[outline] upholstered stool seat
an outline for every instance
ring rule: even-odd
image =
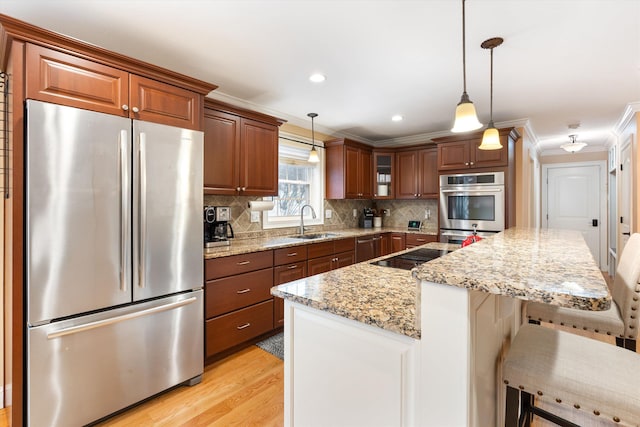
[[[512,344],[503,366],[503,380],[507,387],[506,426],[518,426],[518,400],[520,404],[520,418],[530,420],[533,413],[558,423],[553,415],[534,406],[534,399],[541,399],[558,404],[600,420],[621,425],[640,426],[640,355],[600,341],[545,327],[525,324],[521,327]],[[574,425],[569,423],[559,425]]]
[[[634,233],[630,237],[621,253],[611,292],[613,299],[610,309],[605,311],[590,311],[568,308],[564,308],[537,302],[528,302],[523,305],[523,317],[531,322],[545,322],[557,324],[616,337],[617,345],[635,351],[639,328],[640,309],[640,233]]]

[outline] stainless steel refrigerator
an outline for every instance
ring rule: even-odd
[[[30,426],[70,426],[87,424],[178,384],[198,382],[203,371],[203,338],[202,171],[203,133],[30,100],[26,104],[26,323],[27,367],[26,371],[27,421]]]

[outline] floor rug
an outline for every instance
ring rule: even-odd
[[[281,332],[262,341],[255,344],[260,348],[266,351],[283,360],[284,360],[284,344],[283,333]]]

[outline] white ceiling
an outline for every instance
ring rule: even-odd
[[[1,0],[0,13],[219,85],[209,96],[279,116],[298,126],[311,127],[306,113],[318,112],[315,122],[317,131],[355,138],[378,146],[416,142],[422,137],[448,135],[456,105],[462,93],[461,0],[105,0]],[[568,140],[569,124],[579,123],[578,140],[590,144],[584,151],[605,149],[606,142],[628,104],[640,101],[640,0],[467,0],[466,5],[467,31],[467,90],[482,122],[488,123],[490,52],[479,47],[483,40],[498,36],[506,40],[494,52],[494,120],[497,126],[528,123],[542,152],[551,153]],[[316,85],[307,79],[312,72],[322,72],[328,79]],[[391,122],[393,114],[404,115],[404,122]]]

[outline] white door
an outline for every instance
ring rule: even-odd
[[[622,147],[620,153],[620,187],[619,212],[620,218],[615,220],[620,221],[619,228],[619,242],[620,246],[616,252],[620,254],[630,236],[631,228],[631,203],[632,195],[631,191],[632,185],[631,179],[632,173],[632,165],[631,161],[632,149],[631,139],[629,138]]]
[[[604,166],[597,164],[586,164],[580,165],[568,164],[550,165],[545,167],[546,171],[546,212],[543,210],[543,225],[550,229],[567,229],[580,231],[591,251],[595,261],[600,266],[606,265],[606,261],[601,262],[601,243],[607,241],[602,239],[601,229],[606,229],[606,225],[601,224],[606,217],[601,214],[605,193],[601,190],[602,183],[601,172]]]

